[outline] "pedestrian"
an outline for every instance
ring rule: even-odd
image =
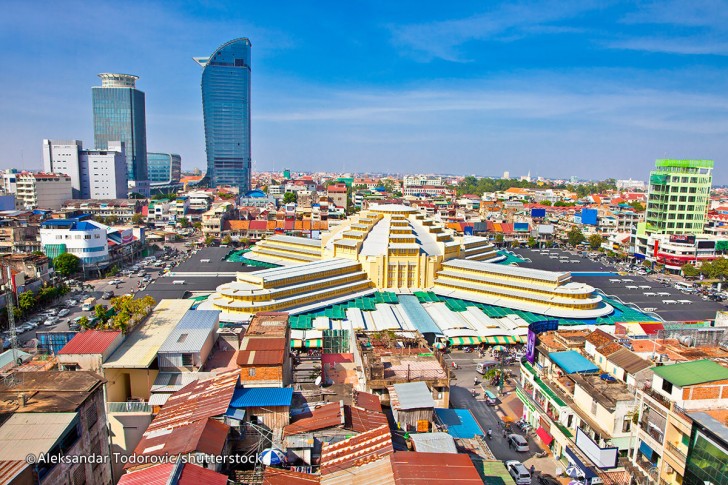
[[[535,466],[533,463],[530,468],[530,473],[532,477],[534,476],[536,469],[535,470]]]
[[[502,432],[504,440],[507,436],[507,432],[506,429],[503,429],[503,432]]]

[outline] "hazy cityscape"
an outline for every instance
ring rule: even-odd
[[[8,2],[1,25],[10,44],[0,142],[0,398],[0,484],[198,485],[482,484],[491,485],[728,485],[728,191],[724,172],[724,47],[711,40],[725,34],[724,7],[712,4],[594,5],[495,2],[479,9],[454,5],[446,16],[432,5],[263,6],[143,3],[46,6],[43,16],[22,2]]]

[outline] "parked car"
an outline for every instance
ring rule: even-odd
[[[72,307],[77,305],[78,303],[78,301],[74,299],[71,299],[67,301],[66,304],[67,307]]]
[[[64,308],[58,312],[58,317],[64,317],[70,314],[70,310]]]
[[[510,460],[505,462],[506,467],[509,473],[512,477],[517,485],[531,485],[531,476],[528,470],[521,462],[514,460]]]
[[[107,291],[102,294],[102,299],[110,299],[114,297],[114,292],[112,291]]]
[[[516,434],[509,434],[508,437],[508,443],[509,447],[519,452],[529,452],[529,446],[527,440],[523,436]]]
[[[51,308],[47,310],[43,313],[54,316],[58,314],[59,310],[56,308]]]
[[[56,324],[58,320],[49,318],[42,324],[45,326],[52,326]]]

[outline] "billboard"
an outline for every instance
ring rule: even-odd
[[[711,240],[707,240],[709,241],[698,241],[698,243],[697,247],[700,249],[715,249],[716,245],[716,242]]]
[[[469,226],[464,226],[463,231],[465,236],[472,236],[474,232],[474,227],[471,225],[467,225]]]
[[[584,208],[581,212],[581,223],[587,225],[597,225],[597,215],[598,213],[596,209],[588,209]]]
[[[695,239],[696,241],[695,235],[670,235],[669,241],[674,243],[695,244]]]
[[[535,352],[537,337],[539,333],[556,330],[558,329],[559,320],[545,320],[547,321],[534,322],[528,325],[528,332],[526,352],[526,358],[532,365],[535,361]]]
[[[473,225],[473,230],[475,233],[486,232],[487,232],[487,223],[485,222],[475,222]]]
[[[528,232],[529,230],[529,224],[525,222],[518,222],[514,223],[514,231],[519,232]]]
[[[539,225],[538,226],[538,233],[543,235],[554,234],[554,225],[552,224],[541,224]]]
[[[547,209],[543,208],[534,209],[531,209],[531,217],[534,218],[545,218],[546,216],[546,210]]]
[[[601,448],[585,433],[577,426],[575,443],[578,449],[585,454],[598,468],[603,469],[615,468],[617,466],[619,447],[611,447]]]
[[[119,231],[121,238],[121,243],[123,244],[127,244],[133,241],[133,232],[131,228],[124,228],[126,229],[119,230]]]

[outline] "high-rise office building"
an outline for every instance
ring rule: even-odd
[[[44,139],[43,147],[44,171],[52,173],[67,174],[71,180],[73,199],[127,199],[128,189],[127,168],[124,143],[117,141],[108,141],[106,149],[84,150],[82,142],[78,140],[62,141]]]
[[[251,155],[250,137],[251,131],[250,114],[251,74],[250,62],[251,44],[247,38],[239,38],[223,44],[208,57],[193,59],[203,68],[201,84],[207,159],[207,177],[211,186],[229,185],[239,187],[242,194],[250,189]]]
[[[120,141],[124,143],[126,153],[127,173],[130,189],[145,196],[149,196],[149,186],[147,170],[146,126],[145,115],[145,93],[136,89],[135,84],[138,77],[133,75],[110,73],[103,73],[98,75],[102,80],[102,86],[92,88],[94,126],[94,142],[97,150],[103,150],[108,149],[110,141]]]
[[[715,163],[711,160],[679,160],[663,159],[656,161],[656,169],[650,173],[646,220],[646,231],[650,233],[671,234],[703,234],[712,181],[712,170]]]
[[[181,158],[179,154],[161,153],[153,153],[151,152],[147,154],[148,176],[151,184],[164,184],[179,183],[181,176]]]

